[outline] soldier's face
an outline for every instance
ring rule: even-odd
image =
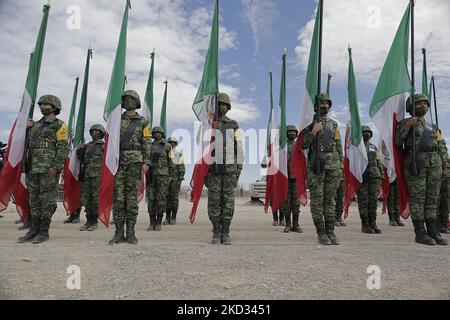
[[[296,139],[297,137],[297,132],[292,130],[288,132],[288,139],[292,141]]]
[[[126,96],[124,99],[123,104],[123,108],[127,110],[135,110],[137,107],[137,102],[132,97]]]
[[[330,105],[329,101],[324,100],[320,102],[320,110],[321,114],[328,114],[329,109]]]
[[[176,143],[170,143],[170,144],[173,150],[174,149],[175,149],[177,145]]]
[[[50,115],[55,112],[55,107],[49,104],[42,104],[40,107],[41,113],[45,116],[46,116]]]
[[[223,103],[219,103],[219,111],[220,115],[225,115],[229,110],[229,109],[228,105]]]
[[[428,105],[426,101],[418,101],[420,102],[416,102],[415,106],[415,110],[416,116],[420,117],[425,115],[428,111]]]
[[[103,134],[98,130],[94,129],[95,130],[91,130],[90,135],[91,133],[91,136],[94,141],[99,140],[103,138]]]
[[[371,134],[370,132],[363,132],[363,138],[365,142],[369,141],[370,140],[372,135]]]
[[[156,133],[153,133],[153,139],[158,141],[162,139],[162,133],[158,132],[154,132]]]

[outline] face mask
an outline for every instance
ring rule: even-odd
[[[296,134],[288,134],[288,139],[291,141],[295,140],[297,136]]]
[[[157,132],[153,134],[153,139],[158,141],[162,139],[162,134],[159,132]]]
[[[371,138],[371,134],[369,133],[363,133],[363,137],[364,141],[369,141]]]
[[[137,108],[137,104],[135,100],[129,97],[126,97],[123,104],[123,108],[127,110],[135,110]]]
[[[425,115],[428,111],[428,107],[424,106],[426,107],[420,106],[422,107],[416,107],[415,111],[415,115],[419,117],[421,117]]]
[[[92,136],[93,141],[99,140],[103,138],[103,134],[101,132],[97,132],[95,131],[91,133],[91,138]]]
[[[54,112],[51,107],[41,107],[41,112],[43,115],[44,116],[48,116],[52,114]]]

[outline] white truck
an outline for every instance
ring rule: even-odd
[[[258,180],[256,180],[252,185],[251,183],[249,187],[251,199],[253,201],[263,201],[265,200],[266,192],[266,176],[262,176],[262,178]]]

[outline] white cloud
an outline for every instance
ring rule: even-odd
[[[273,29],[273,25],[280,16],[280,14],[276,5],[272,0],[241,0],[243,7],[243,19],[248,25],[252,33],[255,46],[254,56],[258,55],[260,48],[262,42],[272,39],[275,35]]]
[[[334,76],[335,81],[347,81],[348,54],[347,50],[349,43],[353,49],[353,58],[357,80],[375,87],[392,41],[408,3],[407,0],[398,1],[378,0],[336,0],[327,2],[324,7],[323,36],[323,70],[331,72]],[[450,33],[450,2],[437,0],[416,1],[415,12],[416,88],[421,91],[422,56],[419,49],[426,45],[429,78],[433,70],[439,78],[437,91],[443,101],[450,98],[450,89],[448,85],[450,78],[450,64],[448,56],[450,49],[450,43],[447,38]],[[314,13],[309,21],[299,32],[299,44],[295,49],[301,68],[306,69],[315,17]],[[377,17],[377,10],[379,14],[379,29],[374,21]]]
[[[132,2],[132,9],[129,16],[126,72],[128,81],[127,88],[137,90],[143,101],[150,65],[149,52],[155,47],[156,51],[155,70],[155,122],[159,124],[159,114],[164,90],[163,81],[167,75],[169,82],[168,111],[169,128],[178,125],[190,125],[194,117],[191,108],[202,73],[204,61],[209,42],[212,14],[213,8],[188,9],[185,0],[149,0]],[[49,92],[59,96],[63,104],[62,119],[67,120],[71,102],[75,77],[79,74],[81,79],[79,93],[80,97],[87,48],[89,44],[93,49],[93,59],[91,63],[88,102],[87,123],[103,122],[102,115],[116,50],[125,2],[74,0],[58,0],[53,3],[50,13],[38,92],[38,96]],[[2,49],[0,56],[0,64],[2,68],[0,75],[0,113],[8,115],[0,121],[0,130],[9,130],[19,107],[27,73],[29,53],[33,48],[42,16],[42,2],[8,1],[0,1],[0,42]],[[252,103],[243,99],[238,89],[231,87],[225,87],[234,92],[234,100],[237,107],[235,118],[244,122],[249,120],[248,113],[254,110]],[[66,25],[69,16],[66,11],[69,5],[77,5],[81,10],[81,30],[69,30]],[[236,49],[238,45],[236,32],[221,27],[221,50]],[[39,116],[38,109],[35,118]]]

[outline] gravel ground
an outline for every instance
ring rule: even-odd
[[[236,213],[231,228],[232,246],[210,245],[212,227],[207,217],[206,199],[202,199],[195,225],[189,224],[188,219],[191,203],[180,200],[180,213],[175,226],[163,226],[162,232],[146,232],[148,219],[145,203],[141,204],[136,233],[139,245],[122,244],[115,246],[107,245],[115,230],[102,226],[95,232],[79,232],[79,225],[62,224],[66,216],[60,205],[50,228],[50,240],[41,244],[17,244],[16,239],[24,233],[17,230],[15,209],[9,208],[0,220],[0,299],[230,299],[450,299],[450,248],[441,246],[431,247],[415,244],[411,220],[406,221],[406,227],[390,227],[386,216],[379,217],[378,224],[383,231],[381,235],[362,234],[356,207],[352,206],[346,227],[337,228],[336,234],[341,242],[340,246],[319,246],[317,242],[309,208],[302,208],[301,221],[304,233],[282,233],[283,227],[273,227],[271,215],[264,215],[262,205],[237,198]],[[81,289],[68,290],[66,282],[71,275],[66,272],[70,265],[79,266],[81,274]],[[371,290],[367,286],[368,277],[367,268],[373,264],[380,268],[380,288]]]

